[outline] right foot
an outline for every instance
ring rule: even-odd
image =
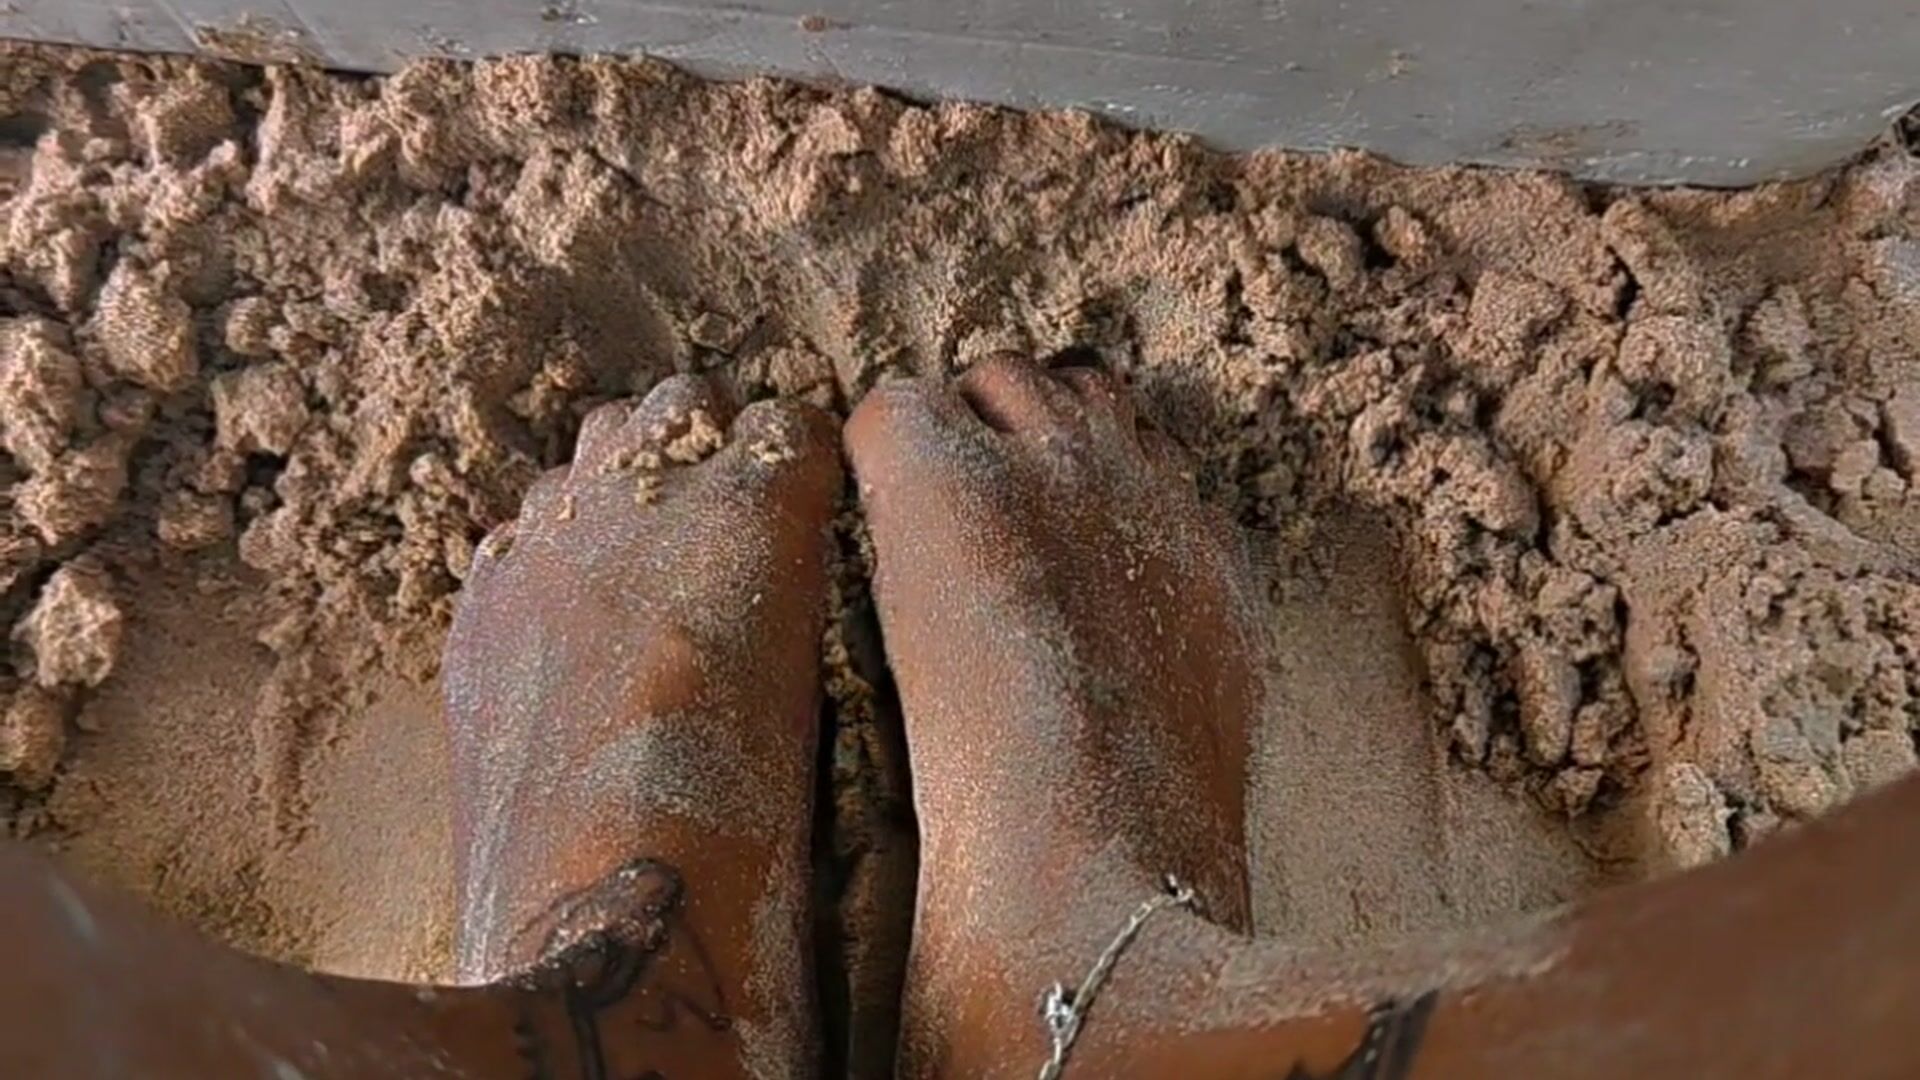
[[[978,365],[949,387],[925,379],[886,384],[872,391],[848,423],[845,438],[867,509],[878,562],[874,586],[886,647],[903,703],[923,837],[921,884],[900,1054],[903,1075],[1032,1075],[1051,1047],[1035,1006],[1049,983],[1076,984],[1133,911],[1170,874],[1193,887],[1207,915],[1234,930],[1247,929],[1249,902],[1243,812],[1250,727],[1262,701],[1255,597],[1229,523],[1201,502],[1176,446],[1137,424],[1124,388],[1091,368],[1052,372],[1003,356]]]

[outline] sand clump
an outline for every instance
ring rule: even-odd
[[[1737,193],[1603,190],[1544,175],[1402,169],[1361,155],[1218,157],[1179,137],[1120,133],[1092,121],[758,81],[720,86],[633,62],[537,59],[416,65],[388,78],[14,48],[0,111],[35,136],[8,148],[0,178],[0,611],[17,629],[0,750],[18,831],[78,839],[94,825],[57,761],[86,751],[71,731],[140,629],[117,583],[196,574],[228,591],[269,675],[244,714],[248,796],[273,844],[299,844],[314,822],[313,776],[382,678],[427,681],[475,542],[513,514],[532,479],[568,457],[582,415],[678,371],[712,372],[745,399],[789,393],[844,411],[881,378],[954,371],[1005,348],[1106,365],[1134,383],[1146,414],[1195,450],[1203,484],[1249,528],[1283,606],[1315,520],[1359,511],[1391,535],[1406,633],[1420,661],[1433,735],[1456,762],[1572,822],[1627,821],[1631,857],[1682,867],[1733,851],[1912,768],[1920,701],[1920,167],[1892,144],[1829,176]],[[253,898],[221,893],[195,916],[260,918]]]
[[[39,593],[33,608],[14,628],[14,640],[26,646],[31,655],[31,671],[34,682],[44,688],[99,686],[112,671],[117,657],[124,618],[114,599],[111,581],[103,567],[94,560],[84,556],[65,562],[53,573]]]

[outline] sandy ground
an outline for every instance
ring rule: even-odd
[[[78,719],[100,729],[76,743],[68,771],[43,804],[50,828],[40,835],[68,859],[121,886],[147,894],[164,906],[255,952],[346,972],[426,979],[444,975],[448,960],[452,888],[446,760],[436,689],[374,674],[366,703],[341,717],[329,751],[316,755],[304,827],[294,840],[276,836],[253,799],[251,725],[258,716],[256,692],[271,676],[273,659],[258,648],[230,604],[244,601],[249,586],[227,581],[210,596],[200,582],[222,571],[190,575],[157,570],[129,582],[127,643],[113,678],[86,706]]]
[[[1357,946],[1535,911],[1607,885],[1724,856],[1913,767],[1920,679],[1920,166],[1891,143],[1834,175],[1742,193],[1609,191],[1539,175],[1404,170],[1360,155],[1218,157],[1176,137],[1123,134],[1086,121],[761,82],[713,86],[642,64],[537,60],[417,67],[387,79],[15,48],[0,85],[0,613],[14,627],[0,723],[0,802],[8,828],[244,947],[334,971],[428,978],[446,970],[449,798],[433,682],[440,640],[475,544],[543,469],[566,460],[582,413],[677,371],[708,370],[748,398],[792,393],[843,412],[880,378],[957,370],[1000,348],[1103,364],[1129,377],[1150,416],[1197,451],[1205,487],[1246,525],[1271,594],[1276,704],[1261,736],[1253,818],[1260,927],[1272,935]],[[846,514],[840,595],[846,631],[828,642],[830,743],[820,849],[822,925],[872,997],[903,930],[912,862],[896,721],[865,625],[860,524]]]

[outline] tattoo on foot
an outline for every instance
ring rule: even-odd
[[[1426,1025],[1437,999],[1437,991],[1429,991],[1409,1000],[1389,1000],[1375,1005],[1370,1011],[1368,1024],[1360,1043],[1334,1070],[1322,1076],[1296,1064],[1286,1075],[1285,1080],[1401,1080],[1408,1075],[1425,1033]]]
[[[662,1080],[659,1069],[631,1066],[632,1059],[646,1056],[644,1035],[659,1036],[680,1031],[683,1015],[696,1030],[723,1034],[732,1028],[725,998],[710,957],[696,933],[684,923],[686,889],[674,867],[641,858],[627,864],[592,887],[558,901],[516,935],[521,940],[539,940],[539,964],[511,981],[549,1001],[557,993],[568,1037],[559,1040],[533,1006],[521,1015],[515,1029],[520,1050],[533,1080],[558,1080],[569,1060],[582,1080]]]

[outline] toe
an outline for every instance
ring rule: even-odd
[[[770,454],[785,459],[821,457],[837,458],[838,432],[834,419],[817,407],[795,398],[774,398],[753,403],[744,410],[733,424],[733,439],[749,451],[763,457]]]
[[[1136,425],[1135,411],[1130,392],[1121,381],[1106,371],[1089,367],[1069,367],[1052,371],[1052,376],[1073,391],[1089,424],[1098,430],[1130,436],[1134,433]]]
[[[1148,460],[1158,466],[1192,483],[1197,474],[1197,460],[1191,451],[1155,426],[1143,420],[1136,422],[1137,439]]]
[[[735,421],[723,459],[731,468],[768,473],[808,494],[808,504],[828,503],[839,491],[841,476],[838,432],[834,420],[820,409],[794,398],[762,400],[748,406]]]
[[[905,447],[947,446],[955,436],[965,434],[988,435],[978,418],[946,383],[934,378],[909,378],[886,381],[870,390],[850,415],[842,432],[848,459],[863,483],[878,482]]]
[[[1056,427],[1077,413],[1073,391],[1033,361],[1010,354],[998,354],[975,365],[956,380],[955,387],[960,396],[989,427],[1008,433],[1032,433]]]
[[[634,451],[651,451],[677,463],[687,464],[702,460],[724,445],[726,429],[736,412],[732,402],[712,380],[699,375],[679,374],[667,378],[654,387],[633,411],[621,434],[624,448]]]
[[[617,401],[600,405],[588,414],[582,422],[573,459],[573,467],[587,475],[593,475],[613,466],[626,441],[624,429],[632,413],[631,402]]]
[[[522,502],[516,525],[523,532],[529,527],[556,520],[572,497],[567,484],[569,471],[565,466],[547,471],[530,486]]]
[[[511,553],[516,539],[517,521],[509,520],[489,532],[475,547],[470,566],[463,582],[463,587],[468,589],[485,588],[484,583],[492,577]]]

